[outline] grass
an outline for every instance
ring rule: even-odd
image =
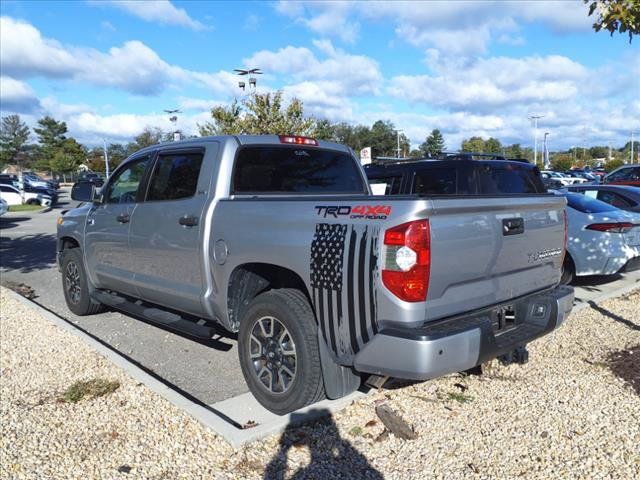
[[[12,205],[8,207],[8,211],[13,212],[34,211],[44,208],[43,206],[35,204],[23,204],[21,205]]]
[[[110,381],[98,378],[85,381],[77,381],[67,389],[62,397],[64,401],[71,403],[75,403],[86,397],[97,398],[112,393],[120,386],[120,383],[116,381]]]
[[[361,436],[363,432],[362,428],[358,426],[354,426],[349,430],[349,434],[353,436]]]
[[[448,393],[448,395],[449,400],[454,400],[460,403],[467,403],[472,401],[473,397],[472,396],[457,392],[452,392]]]

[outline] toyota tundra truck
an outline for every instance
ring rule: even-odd
[[[565,198],[549,194],[473,195],[372,195],[365,174],[352,150],[345,146],[305,137],[236,135],[201,138],[143,148],[122,163],[99,191],[90,181],[75,184],[71,198],[84,202],[59,218],[56,243],[66,305],[76,315],[94,314],[107,306],[189,335],[211,338],[217,324],[237,334],[240,367],[250,390],[263,407],[282,415],[324,398],[338,398],[358,389],[363,378],[398,378],[423,380],[472,368],[498,356],[508,355],[558,327],[570,315],[574,290],[559,284],[566,240]]]

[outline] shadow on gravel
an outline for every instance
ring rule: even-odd
[[[310,478],[338,478],[383,480],[383,475],[369,464],[365,456],[359,452],[346,440],[341,437],[337,427],[328,409],[316,409],[304,414],[292,414],[289,424],[280,439],[280,447],[265,469],[264,480],[280,480],[286,478],[299,480]],[[311,460],[309,464],[291,473],[287,471],[287,457],[289,450],[305,447],[310,450]],[[308,418],[309,414],[323,417],[307,427],[299,425],[303,418]],[[312,436],[312,429],[316,430]]]
[[[622,317],[598,305],[593,301],[589,301],[588,303],[591,307],[591,308],[605,316],[613,320],[623,324],[629,328],[636,331],[640,331],[640,326],[634,323],[629,320]]]
[[[609,365],[609,367],[614,374],[626,382],[631,385],[637,395],[640,395],[640,345],[635,345],[626,350],[611,352],[607,358]]]
[[[611,275],[593,275],[577,277],[572,283],[573,286],[578,286],[588,291],[594,291],[598,292],[602,290],[599,287],[616,281],[621,279],[623,275],[617,274]]]
[[[38,234],[11,239],[7,237],[0,237],[0,265],[1,269],[17,270],[23,273],[50,268],[56,263],[56,239],[55,235],[49,234]]]

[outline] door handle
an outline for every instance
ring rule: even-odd
[[[506,236],[520,234],[524,233],[524,218],[513,218],[509,219],[502,219],[503,231],[503,235]]]
[[[130,220],[130,215],[126,214],[121,214],[116,217],[116,218],[119,223],[128,223]]]
[[[198,218],[194,216],[188,216],[186,215],[179,218],[179,224],[188,227],[192,227],[197,225],[198,223]]]

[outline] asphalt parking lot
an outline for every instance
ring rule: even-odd
[[[55,263],[55,243],[56,221],[62,210],[72,208],[67,192],[61,190],[60,204],[47,213],[9,213],[0,218],[0,274],[3,280],[25,283],[33,288],[37,296],[36,301],[46,308],[75,323],[88,332],[139,363],[162,378],[206,404],[210,405],[247,393],[248,389],[244,382],[237,358],[236,342],[233,336],[223,332],[208,344],[181,336],[114,311],[87,317],[77,317],[70,313],[66,307],[60,285],[60,276]],[[640,285],[640,271],[635,273],[608,277],[589,277],[578,280],[576,287],[576,303],[585,303],[631,284]]]

